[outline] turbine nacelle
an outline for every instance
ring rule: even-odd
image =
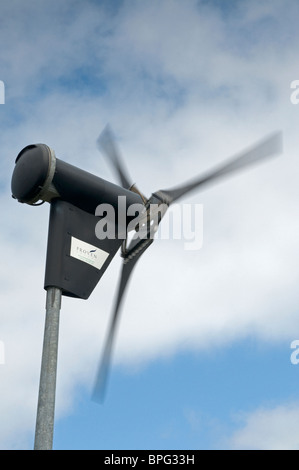
[[[114,184],[56,158],[54,151],[45,144],[34,144],[24,148],[17,157],[11,183],[12,196],[20,202],[35,206],[47,202],[51,204],[44,288],[53,286],[61,289],[63,295],[84,299],[88,298],[126,238],[127,228],[134,219],[134,215],[130,215],[128,208],[137,204],[145,210],[144,201],[138,193]],[[113,222],[117,228],[115,238],[99,239],[96,234],[96,227],[100,219],[96,214],[97,207],[102,203],[109,204],[114,210],[116,218]],[[118,203],[120,196],[123,202],[124,214],[118,218]]]
[[[20,202],[34,205],[45,202],[50,202],[54,199],[59,198],[74,205],[79,208],[94,215],[98,204],[105,203],[112,205],[116,210],[118,207],[118,197],[122,195],[125,199],[126,209],[133,204],[144,204],[143,200],[138,192],[123,188],[56,158],[55,153],[51,148],[44,144],[34,144],[26,147],[21,151],[17,157],[11,183],[12,196]]]

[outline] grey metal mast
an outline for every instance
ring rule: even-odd
[[[59,327],[59,322],[61,303],[61,289],[54,287],[47,288],[46,309],[46,314],[44,336],[42,360],[41,367],[39,392],[35,435],[34,450],[52,450],[53,442],[55,405],[56,385],[57,362]]]

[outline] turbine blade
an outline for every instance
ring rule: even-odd
[[[121,157],[119,149],[117,147],[115,139],[112,130],[108,124],[102,132],[97,140],[97,145],[99,150],[107,157],[115,172],[122,186],[127,189],[131,188],[132,184],[133,184],[131,179],[128,174],[123,161]]]
[[[159,191],[154,194],[166,201],[170,204],[190,192],[201,187],[202,185],[215,182],[218,179],[229,175],[253,164],[278,154],[282,153],[282,132],[277,132],[266,138],[249,149],[242,152],[233,158],[225,162],[219,166],[203,175],[178,187]]]
[[[130,257],[124,259],[117,295],[112,317],[101,360],[98,368],[92,396],[93,401],[98,402],[104,402],[105,394],[111,361],[112,352],[117,328],[119,322],[121,307],[128,284],[129,281],[134,268],[137,262],[141,256],[153,241],[154,240],[148,239],[143,243],[134,256]],[[130,250],[139,244],[133,239],[129,247]]]

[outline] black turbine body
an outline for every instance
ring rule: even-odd
[[[126,205],[125,210],[133,204],[143,204],[142,197],[137,193],[116,185],[58,159],[50,148],[42,143],[25,147],[17,157],[11,184],[12,194],[19,202],[37,206],[45,201],[51,204],[46,268],[45,275],[45,289],[51,286],[60,288],[63,295],[86,299],[88,298],[118,250],[124,241],[123,237],[99,240],[96,236],[95,230],[99,217],[95,216],[96,208],[103,203],[111,205],[115,210],[115,223],[118,224],[118,198],[122,197]],[[126,217],[124,226],[114,233],[126,233],[126,226],[133,217]]]
[[[21,202],[34,205],[47,200],[51,205],[45,287],[56,286],[62,289],[63,294],[87,299],[120,246],[123,263],[118,292],[116,296],[111,322],[95,382],[93,397],[97,401],[103,399],[111,355],[122,302],[130,278],[137,261],[153,242],[155,232],[167,209],[171,204],[194,191],[203,189],[213,183],[252,165],[282,152],[282,133],[278,132],[273,134],[206,173],[178,187],[155,191],[148,200],[134,185],[124,166],[111,129],[107,126],[97,141],[99,149],[107,156],[117,176],[121,186],[115,185],[66,163],[56,158],[53,151],[45,145],[41,144],[29,146],[22,150],[17,158],[12,181],[12,195]],[[126,240],[120,238],[100,240],[95,236],[95,226],[98,218],[95,214],[96,208],[101,203],[111,204],[117,210],[119,196],[126,196],[126,208],[136,203],[143,205],[144,210],[135,227],[135,235],[127,247]],[[98,250],[101,260],[97,266],[75,255],[77,250],[84,250],[86,245],[86,257]],[[154,204],[160,210],[159,217],[153,225],[151,208]],[[126,232],[129,223],[132,219],[127,216],[125,226],[121,228]]]
[[[118,205],[118,196],[126,196],[127,207],[135,203],[142,203],[141,197],[137,194],[107,181],[56,158],[54,151],[44,144],[36,144],[25,147],[19,154],[16,160],[11,184],[12,194],[19,202],[33,205],[41,201],[51,202],[54,198],[59,198],[70,203],[83,210],[94,215],[97,206],[102,203],[111,204],[117,211]]]

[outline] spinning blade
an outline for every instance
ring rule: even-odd
[[[138,238],[132,240],[128,248],[123,254],[124,259],[120,281],[114,309],[111,322],[102,357],[96,378],[92,397],[96,401],[103,401],[106,387],[113,345],[122,303],[127,286],[133,270],[138,260],[145,251],[154,241],[154,233],[166,212],[168,207],[175,201],[182,197],[206,184],[215,182],[223,177],[228,176],[249,166],[259,162],[282,152],[282,132],[277,132],[266,138],[260,142],[210,171],[180,186],[165,190],[160,190],[153,193],[151,197],[146,203],[147,213],[143,220],[145,228],[147,231],[147,238],[142,240]],[[104,147],[106,153],[110,158],[123,184],[127,188],[132,188],[130,181],[123,168],[120,157],[113,140],[113,136],[109,128],[106,128],[100,137],[98,142]],[[151,226],[151,216],[150,207],[152,204],[161,209],[161,214],[155,226]]]
[[[161,190],[155,193],[154,194],[168,204],[172,203],[195,189],[199,189],[202,185],[215,182],[218,179],[231,174],[253,164],[278,154],[282,152],[282,132],[278,132],[258,143],[254,146],[247,150],[242,152],[237,156],[229,160],[223,164],[190,182],[175,188],[165,190]]]
[[[132,184],[133,184],[131,178],[130,178],[123,162],[119,151],[116,144],[114,136],[111,129],[109,125],[107,125],[98,138],[97,143],[99,150],[105,154],[117,175],[122,186],[127,189],[131,188]]]
[[[125,292],[133,270],[137,262],[141,256],[154,240],[152,239],[148,239],[141,242],[133,239],[129,247],[131,255],[123,260],[122,270],[115,304],[110,325],[101,360],[99,366],[93,390],[92,399],[97,402],[104,402],[107,381],[110,367],[112,351],[120,315],[121,307]]]

